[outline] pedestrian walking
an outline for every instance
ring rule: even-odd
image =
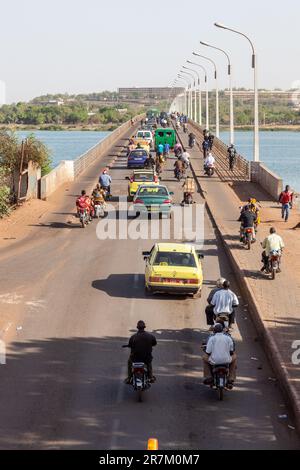
[[[293,206],[293,201],[294,195],[292,191],[291,190],[290,186],[286,186],[285,191],[282,192],[279,197],[279,202],[282,206],[282,219],[284,219],[287,223],[289,218],[290,212]]]

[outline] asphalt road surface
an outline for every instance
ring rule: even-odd
[[[220,274],[232,281],[233,289],[239,292],[230,266],[210,220],[205,213],[205,237],[203,266],[205,279],[202,300],[161,295],[144,297],[144,262],[141,251],[151,249],[154,240],[99,240],[96,235],[96,221],[83,231],[73,216],[76,195],[83,186],[91,187],[104,163],[98,162],[62,196],[56,210],[46,216],[31,238],[0,254],[0,310],[7,320],[7,331],[2,333],[2,339],[7,342],[7,364],[0,366],[0,449],[145,449],[148,437],[158,437],[160,449],[295,449],[300,447],[298,438],[267,359],[258,341],[243,299],[237,314],[238,322],[234,332],[238,355],[238,383],[233,392],[227,393],[223,403],[218,402],[216,393],[202,385],[201,343],[208,335],[204,314],[207,296]],[[134,391],[124,384],[128,351],[121,348],[135,329],[136,323],[142,318],[157,337],[158,345],[154,353],[154,371],[158,382],[145,394],[143,403],[138,403]],[[126,195],[128,173],[124,153],[112,167],[114,206],[119,195]],[[170,190],[175,192],[174,201],[178,204],[182,197],[180,185],[174,179],[172,171],[173,161],[169,161],[163,177]],[[203,203],[201,195],[196,194],[197,203]],[[106,164],[115,157],[107,155]],[[122,209],[118,216],[125,218]],[[288,419],[278,418],[287,414]]]

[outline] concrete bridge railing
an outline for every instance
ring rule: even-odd
[[[52,194],[62,185],[67,182],[73,181],[77,178],[96,160],[102,158],[109,148],[111,148],[132,126],[131,120],[129,120],[114,131],[104,139],[92,148],[74,160],[61,161],[59,165],[41,179],[41,199],[46,200]],[[135,122],[144,117],[144,113],[134,118]]]

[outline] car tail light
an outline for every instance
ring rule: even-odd
[[[136,199],[134,202],[134,204],[144,204],[144,201],[140,199]]]
[[[155,176],[154,177],[154,181],[156,184],[159,180],[157,175]]]
[[[191,284],[196,285],[199,283],[198,279],[188,279],[187,282],[187,284]]]
[[[150,277],[150,282],[154,282],[152,283],[159,282],[157,283],[161,282],[161,278],[159,277]]]
[[[165,199],[167,200],[163,201],[163,204],[171,204],[171,200],[169,199]]]

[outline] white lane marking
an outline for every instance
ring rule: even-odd
[[[15,293],[8,293],[6,294],[1,294],[0,297],[0,303],[6,304],[17,305],[21,303],[23,299],[23,295],[19,295]]]
[[[139,287],[139,274],[135,274],[134,277],[134,283],[133,287],[134,289],[138,289]]]
[[[120,373],[119,382],[119,386],[116,401],[116,405],[119,406],[122,402],[124,398],[124,393],[126,385],[124,384],[124,380],[127,375],[127,368],[125,364],[121,369]],[[120,428],[121,423],[120,418],[115,418],[113,421],[112,432],[111,430],[112,436],[111,441],[110,450],[117,450],[118,433]],[[129,312],[129,323],[130,325],[133,316],[135,304],[135,299],[132,299]],[[138,279],[140,275],[136,274],[137,278]]]

